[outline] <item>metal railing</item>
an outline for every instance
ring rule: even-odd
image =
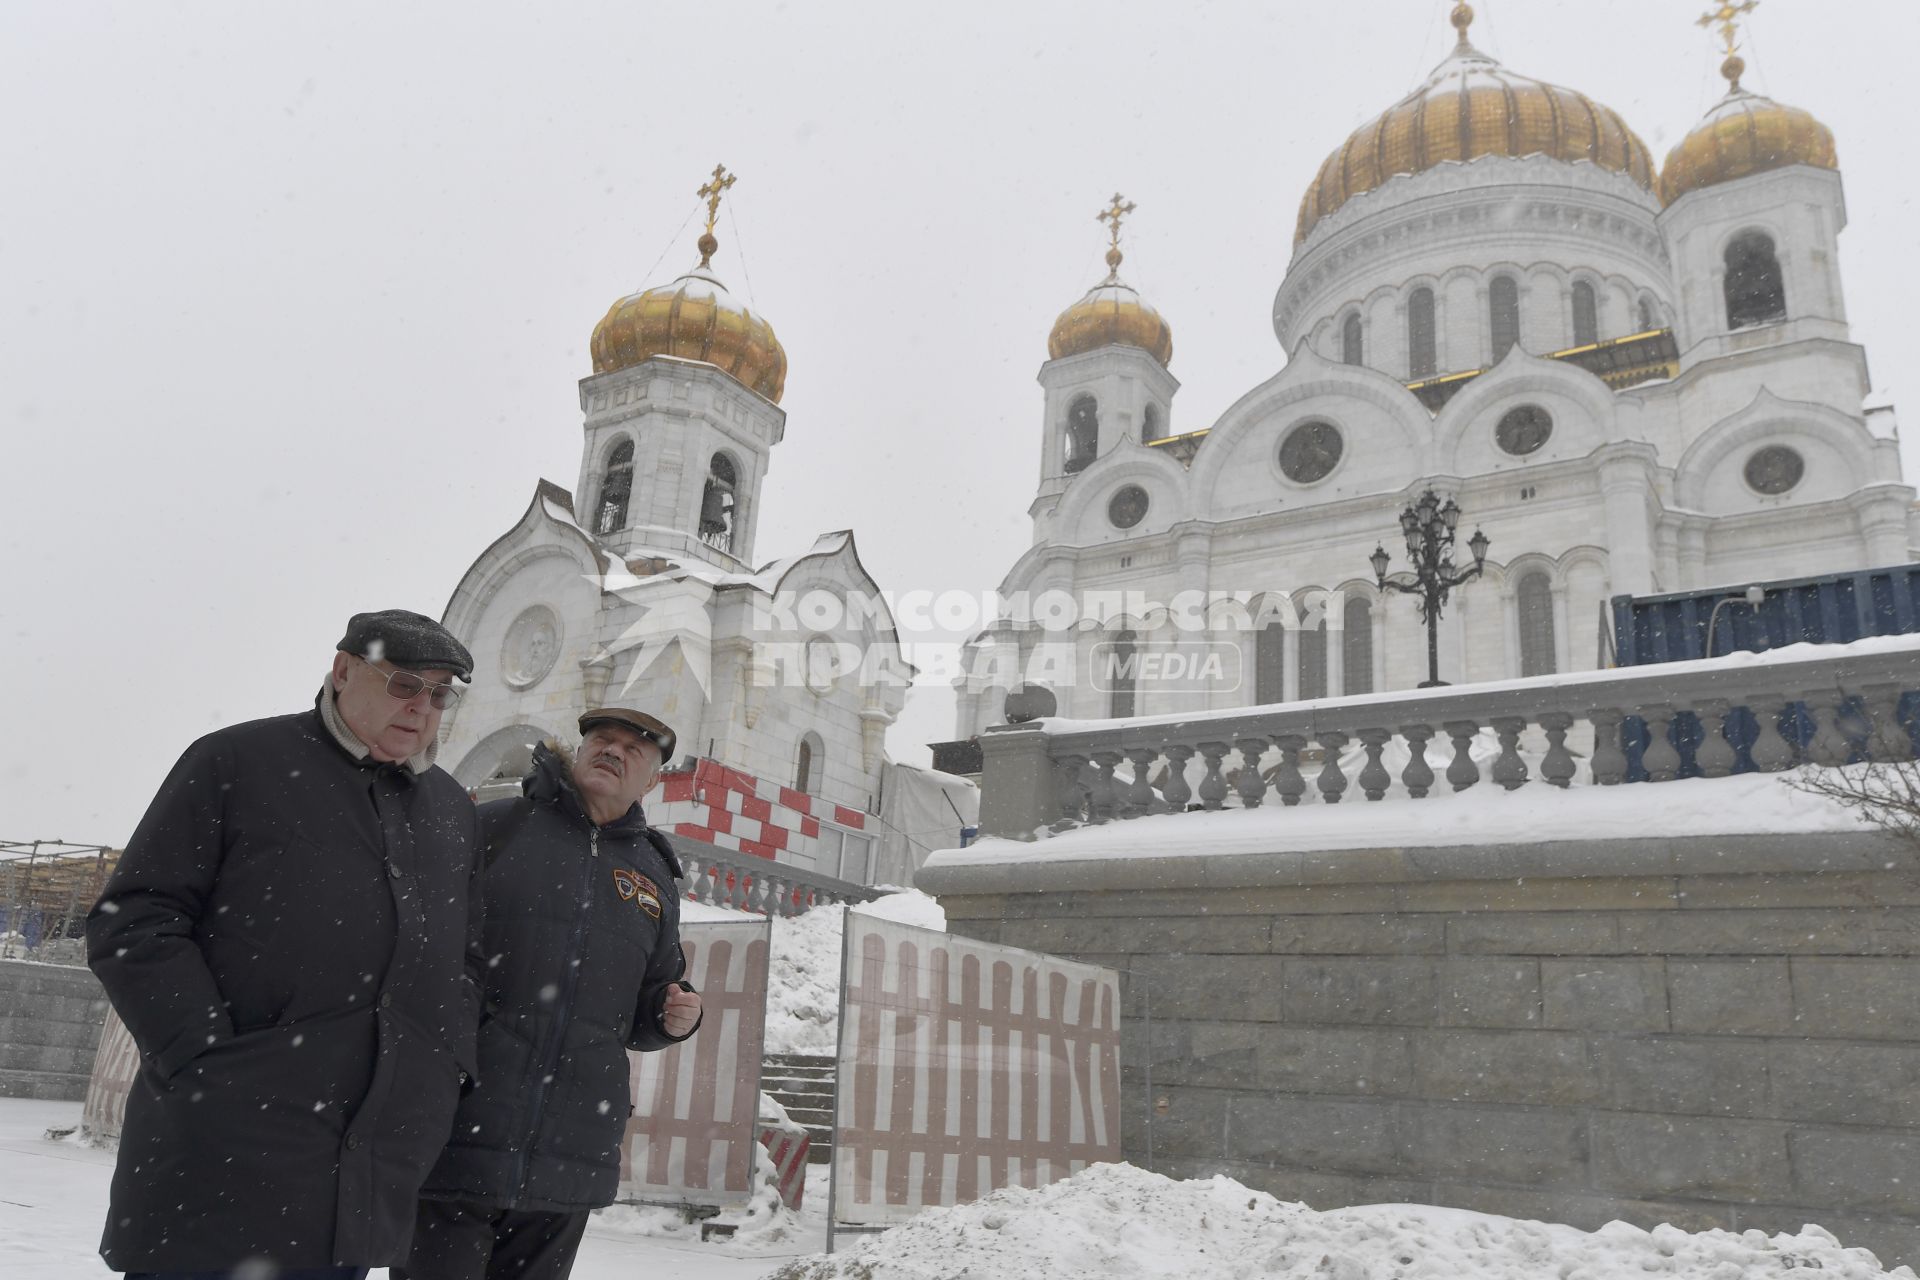
[[[74,844],[57,840],[0,840],[0,959],[29,959],[47,963],[81,965],[85,963],[84,922],[118,856],[117,851],[105,846]]]
[[[1538,782],[1554,788],[1782,771],[1796,764],[1834,766],[1861,760],[1915,760],[1915,699],[1909,691],[1920,689],[1920,636],[1900,636],[1837,646],[1797,646],[1756,655],[1250,708],[1240,711],[1108,721],[1045,720],[990,728],[982,736],[982,833],[1019,839],[1043,837],[1050,828],[1146,815],[1313,801],[1334,805],[1356,790],[1369,801],[1459,793],[1486,779],[1509,791]],[[1592,744],[1590,752],[1570,750],[1569,739]]]

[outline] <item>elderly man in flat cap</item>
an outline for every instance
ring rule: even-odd
[[[581,745],[571,753],[550,742],[537,748],[522,797],[481,806],[486,956],[499,959],[485,970],[477,1086],[461,1102],[449,1147],[425,1183],[411,1260],[393,1273],[397,1280],[558,1280],[569,1274],[591,1209],[613,1203],[618,1187],[621,1143],[631,1111],[628,1050],[657,1050],[692,1036],[701,1016],[700,999],[684,981],[676,881],[683,875],[667,837],[647,825],[641,803],[675,748],[674,731],[648,713],[605,707],[580,716]]]
[[[101,1254],[112,1269],[156,1277],[354,1278],[407,1256],[420,1184],[445,1143],[461,1089],[473,1072],[479,961],[468,940],[477,935],[477,812],[464,790],[434,763],[438,723],[473,670],[469,652],[435,621],[391,609],[352,618],[312,710],[219,729],[189,746],[152,802],[87,922],[90,964],[139,1048],[142,1065],[128,1101]]]

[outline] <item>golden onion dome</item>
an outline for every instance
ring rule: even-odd
[[[1738,82],[1745,62],[1731,53],[1720,68],[1730,83],[1730,91],[1668,155],[1661,173],[1660,195],[1667,206],[1692,191],[1740,179],[1755,173],[1798,164],[1834,170],[1839,168],[1833,133],[1809,113],[1743,90]]]
[[[1125,345],[1143,349],[1165,368],[1170,362],[1173,347],[1170,325],[1131,287],[1114,276],[1100,283],[1057,317],[1048,339],[1049,358],[1059,359],[1112,345]]]
[[[590,347],[595,374],[630,368],[656,355],[709,363],[776,404],[783,393],[787,363],[785,352],[767,321],[733,298],[711,269],[711,258],[718,246],[710,231],[699,239],[700,264],[670,283],[628,295],[615,302],[593,330]]]
[[[1488,156],[1522,157],[1540,155],[1567,162],[1586,162],[1626,175],[1652,192],[1656,176],[1648,148],[1616,112],[1577,92],[1516,74],[1472,46],[1466,35],[1474,13],[1466,3],[1455,4],[1451,19],[1460,36],[1454,50],[1416,90],[1355,131],[1322,165],[1302,200],[1294,243],[1302,243],[1315,225],[1354,197],[1376,189],[1393,177],[1421,173],[1446,162],[1466,162]]]

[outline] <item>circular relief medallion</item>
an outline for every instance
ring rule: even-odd
[[[1523,405],[1510,410],[1500,419],[1496,429],[1496,442],[1505,452],[1517,456],[1523,456],[1538,450],[1550,437],[1553,425],[1551,417],[1546,410],[1536,405]]]
[[[1750,456],[1744,468],[1745,482],[1758,493],[1777,496],[1794,488],[1804,476],[1805,465],[1802,455],[1795,449],[1782,445],[1771,445],[1760,449]]]
[[[563,632],[560,620],[553,610],[544,605],[533,605],[522,611],[507,629],[500,660],[504,680],[511,688],[524,689],[537,684],[554,668],[560,650]]]
[[[1144,489],[1136,485],[1127,485],[1118,490],[1110,500],[1108,511],[1110,521],[1116,528],[1127,529],[1138,525],[1148,511],[1149,499]]]
[[[1300,425],[1291,431],[1280,446],[1279,461],[1284,475],[1297,484],[1310,484],[1325,478],[1339,462],[1344,446],[1341,432],[1329,422],[1311,421]]]

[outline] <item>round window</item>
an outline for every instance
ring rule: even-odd
[[[1118,490],[1110,500],[1108,511],[1109,519],[1115,527],[1123,529],[1132,528],[1141,522],[1149,508],[1149,499],[1144,489],[1136,485],[1127,485]]]
[[[1329,422],[1313,421],[1299,425],[1291,431],[1280,446],[1279,457],[1280,466],[1287,478],[1298,484],[1310,484],[1325,478],[1337,465],[1342,455],[1343,439],[1339,430]]]
[[[1496,429],[1496,441],[1503,450],[1515,456],[1523,456],[1536,451],[1549,439],[1552,429],[1552,419],[1546,410],[1536,405],[1523,405],[1510,410],[1500,419]]]
[[[1746,483],[1757,492],[1767,495],[1778,495],[1793,489],[1804,476],[1805,466],[1803,457],[1793,448],[1782,445],[1770,445],[1757,450],[1747,461],[1744,471]]]

